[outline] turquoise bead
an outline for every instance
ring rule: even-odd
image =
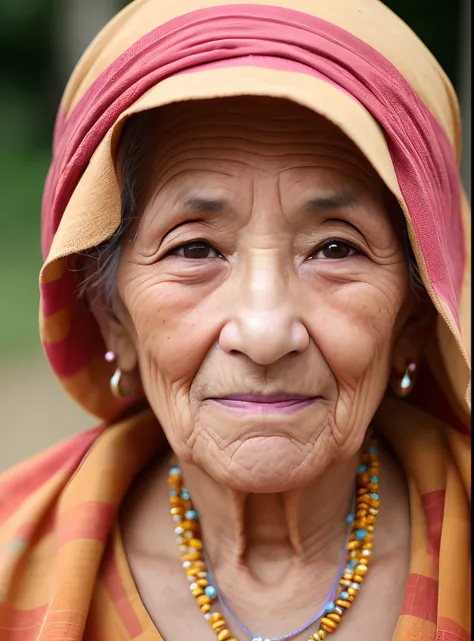
[[[216,597],[217,595],[217,591],[215,587],[211,585],[209,585],[204,588],[205,595],[212,599]]]
[[[188,510],[185,514],[186,520],[193,521],[198,521],[199,519],[197,512],[194,510]]]
[[[326,612],[330,613],[334,611],[335,607],[335,604],[333,602],[329,602],[326,607]]]
[[[170,467],[169,474],[172,475],[179,475],[181,474],[181,470],[179,466],[175,466],[171,468]]]
[[[340,595],[340,598],[343,600],[347,600],[349,596],[349,593],[346,591],[342,591]]]
[[[356,531],[356,539],[359,541],[363,541],[365,538],[367,534],[367,531],[364,529],[360,529]]]

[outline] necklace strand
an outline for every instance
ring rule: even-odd
[[[306,630],[321,619],[324,614],[329,603],[333,602],[339,585],[339,578],[346,561],[346,548],[350,537],[351,527],[355,514],[355,498],[351,511],[348,515],[346,520],[349,526],[344,548],[344,552],[340,562],[337,575],[332,587],[326,598],[320,611],[304,624],[296,630],[279,637],[265,638],[252,634],[248,628],[242,623],[227,604],[224,599],[213,577],[210,562],[204,549],[204,559],[207,566],[208,578],[209,582],[215,586],[217,593],[217,597],[221,604],[223,609],[253,641],[286,641],[292,639]]]
[[[289,639],[300,633],[319,620],[318,629],[307,641],[323,641],[327,635],[335,631],[340,623],[345,613],[351,606],[367,573],[369,563],[373,548],[373,535],[379,507],[378,482],[379,466],[376,444],[372,438],[362,453],[356,481],[355,516],[350,526],[350,531],[345,548],[344,563],[345,567],[330,593],[331,600],[327,603],[324,609],[306,625],[295,632],[278,639]],[[217,588],[213,583],[204,551],[198,514],[193,508],[188,490],[184,488],[181,469],[178,465],[170,468],[168,477],[171,514],[175,524],[175,532],[182,565],[190,583],[189,588],[205,618],[216,634],[218,641],[238,641],[229,629],[222,612],[213,610],[219,595]],[[251,641],[278,641],[262,637],[254,636]],[[224,607],[234,618],[228,607]],[[248,633],[247,629],[239,623],[244,630]]]

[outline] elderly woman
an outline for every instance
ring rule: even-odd
[[[75,399],[104,422],[98,428],[77,436],[7,473],[0,482],[0,635],[3,641],[184,641],[281,641],[285,640],[466,641],[470,638],[469,538],[468,325],[469,285],[467,247],[468,206],[458,179],[460,126],[455,94],[438,64],[407,26],[376,0],[293,0],[279,4],[220,4],[219,0],[135,0],[105,28],[84,55],[66,89],[55,130],[54,155],[44,194],[41,329],[45,350],[55,372]]]

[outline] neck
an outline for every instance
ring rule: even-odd
[[[319,573],[326,567],[333,570],[339,565],[347,531],[346,518],[351,508],[355,490],[355,480],[358,463],[358,456],[337,465],[333,465],[320,477],[304,488],[278,494],[244,494],[218,485],[205,472],[191,465],[182,465],[183,477],[195,508],[199,512],[206,553],[217,578],[228,572],[246,574],[259,583],[268,585],[279,582],[290,571],[298,567],[317,567]]]

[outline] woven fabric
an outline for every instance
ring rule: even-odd
[[[470,304],[469,207],[459,180],[460,134],[459,111],[454,91],[435,59],[403,22],[377,0],[291,0],[287,2],[223,4],[217,0],[139,0],[132,3],[103,29],[79,62],[66,89],[56,121],[53,156],[44,195],[42,216],[44,263],[40,278],[42,339],[52,367],[68,393],[104,423],[20,465],[0,478],[0,639],[7,641],[52,641],[161,639],[140,601],[126,561],[117,524],[117,511],[133,480],[154,455],[168,448],[154,417],[146,412],[116,421],[125,408],[109,394],[110,365],[103,359],[105,348],[94,320],[77,294],[78,272],[68,268],[77,254],[109,238],[120,223],[120,194],[112,157],[122,125],[131,114],[177,101],[238,95],[258,95],[291,99],[332,120],[358,145],[400,204],[424,283],[438,313],[436,338],[430,345],[411,403],[385,399],[375,421],[403,462],[410,494],[412,538],[410,569],[405,600],[393,641],[467,641],[470,637],[470,599],[469,576],[470,439],[468,413]]]

